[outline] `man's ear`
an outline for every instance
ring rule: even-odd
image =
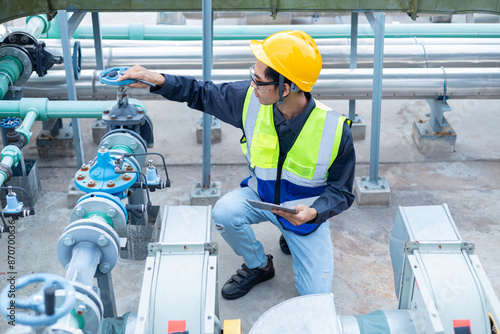
[[[286,83],[284,83],[283,86],[283,93],[282,95],[286,97],[287,96],[289,95],[291,91],[291,87],[290,84]]]

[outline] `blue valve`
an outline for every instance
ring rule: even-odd
[[[9,118],[2,119],[0,123],[0,126],[5,129],[9,129],[16,128],[21,122],[22,121],[18,118],[14,117],[7,117]]]
[[[132,84],[136,82],[141,82],[146,84],[152,87],[155,87],[155,85],[146,81],[138,79],[129,79],[121,81],[117,81],[120,75],[131,67],[112,67],[114,68],[109,68],[103,71],[99,75],[99,79],[101,83],[109,85],[118,86],[122,86]]]
[[[157,169],[153,164],[153,160],[149,160],[149,165],[147,168],[147,184],[150,185],[158,185],[160,182],[160,178],[158,174]]]
[[[10,283],[5,287],[0,295],[0,310],[7,319],[11,319],[13,315],[11,310],[14,310],[15,321],[20,324],[30,326],[49,326],[57,322],[60,318],[69,313],[74,306],[76,299],[74,287],[65,279],[55,274],[43,273],[38,273],[22,277],[16,281],[16,276],[6,279]],[[44,291],[51,288],[65,290],[64,301],[63,303],[54,308],[53,302],[44,299]],[[21,289],[31,284],[43,282],[43,287],[41,291],[27,298],[20,299],[13,296]],[[30,314],[22,312],[17,312],[20,310],[30,310],[36,312]]]
[[[10,190],[6,197],[7,206],[6,207],[3,211],[4,213],[11,214],[18,214],[22,211],[23,207],[23,202],[18,201],[16,193],[15,193]]]

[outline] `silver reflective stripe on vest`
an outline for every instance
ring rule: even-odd
[[[284,169],[282,171],[282,180],[287,180],[297,185],[307,187],[318,187],[326,185],[326,178],[309,180],[301,177],[291,172]]]
[[[257,97],[252,93],[249,103],[245,120],[244,126],[244,130],[247,143],[247,149],[246,158],[250,164],[250,152],[251,144],[256,123],[257,118],[261,105]]]
[[[311,207],[315,200],[319,198],[319,196],[315,196],[313,197],[309,197],[295,200],[287,201],[283,203],[282,204],[287,207],[291,207],[295,206],[299,204],[303,204],[308,206]]]
[[[336,135],[332,135],[327,133],[332,133],[336,134],[337,130],[337,126],[339,121],[340,115],[332,110],[327,111],[325,121],[317,162],[314,175],[312,180],[325,179],[330,166],[330,162],[334,145],[335,143]]]
[[[315,180],[309,180],[301,177],[287,170],[283,169],[282,174],[281,180],[286,180],[292,183],[300,186],[309,187],[318,187],[326,185],[326,178]],[[261,168],[257,166],[253,169],[254,174],[261,180],[268,181],[275,181],[277,173],[277,168]]]
[[[272,181],[276,180],[277,170],[277,168],[263,168],[256,166],[253,169],[253,170],[255,174],[259,179],[267,181]]]

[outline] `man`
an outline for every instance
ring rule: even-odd
[[[303,31],[283,31],[270,36],[262,42],[252,40],[250,46],[257,60],[250,70],[250,80],[217,85],[212,82],[197,81],[192,78],[158,74],[137,65],[127,70],[120,80],[141,79],[155,84],[151,91],[173,101],[186,102],[189,107],[208,113],[243,130],[244,134],[240,142],[249,165],[250,176],[241,182],[241,188],[224,195],[216,204],[213,210],[213,218],[217,229],[236,254],[243,257],[244,264],[225,284],[220,292],[225,299],[236,299],[242,297],[255,285],[274,277],[273,257],[265,253],[262,245],[256,238],[250,225],[270,220],[282,233],[280,244],[282,252],[293,255],[293,267],[297,291],[301,294],[328,293],[332,290],[333,268],[333,249],[328,219],[349,208],[354,199],[352,192],[355,163],[355,154],[348,120],[337,113],[318,107],[310,92],[319,75],[322,65],[322,59],[314,40]],[[296,207],[297,213],[290,213],[280,210],[267,211],[255,208],[248,203],[248,199]],[[143,83],[136,82],[129,87],[147,87]]]

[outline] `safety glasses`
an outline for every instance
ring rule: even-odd
[[[250,77],[253,82],[256,86],[259,91],[261,91],[260,86],[265,86],[279,84],[279,82],[260,82],[256,80],[255,75],[254,65],[252,65],[249,69],[250,73]]]

